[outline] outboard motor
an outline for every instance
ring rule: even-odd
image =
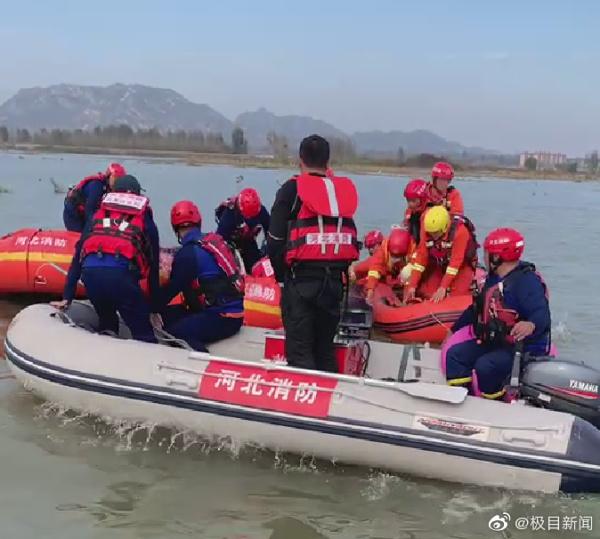
[[[372,325],[372,308],[366,302],[362,294],[358,289],[352,288],[348,291],[348,300],[338,327],[337,340],[368,339]]]
[[[520,382],[520,393],[522,397],[534,405],[557,411],[573,414],[586,420],[600,428],[600,371],[596,370],[581,363],[574,363],[552,359],[539,359],[530,361],[524,368]]]

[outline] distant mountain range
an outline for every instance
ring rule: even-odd
[[[161,130],[200,130],[204,132],[221,133],[228,139],[234,127],[239,125],[244,131],[251,148],[258,150],[267,148],[266,136],[271,131],[286,136],[291,147],[295,147],[304,136],[316,132],[324,136],[350,139],[360,153],[395,154],[401,146],[406,154],[429,153],[449,155],[459,155],[465,152],[471,155],[493,154],[497,152],[480,148],[467,147],[425,130],[406,132],[399,131],[383,132],[379,131],[359,132],[349,135],[329,123],[306,116],[278,116],[263,108],[253,112],[244,112],[232,121],[208,105],[193,103],[174,90],[137,85],[114,84],[107,87],[60,84],[43,88],[39,87],[20,90],[0,106],[0,124],[12,128],[25,128],[33,130],[60,128],[89,130],[99,125],[126,124],[135,129],[156,127]]]

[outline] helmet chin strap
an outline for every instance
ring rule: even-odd
[[[503,262],[499,255],[490,255],[489,260],[490,271],[493,273],[496,273],[498,269]]]

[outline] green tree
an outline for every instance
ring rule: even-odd
[[[235,127],[232,133],[232,150],[234,154],[248,154],[247,145],[247,141],[245,137],[243,129],[239,127]]]
[[[0,126],[0,142],[4,144],[8,143],[9,138],[9,134],[8,130],[6,126]]]
[[[401,145],[398,149],[397,154],[397,164],[401,166],[405,164],[406,162],[406,157],[404,149]]]
[[[590,156],[589,163],[590,170],[595,173],[598,169],[599,161],[598,150],[594,150]]]
[[[17,132],[17,143],[30,143],[32,139],[30,134],[28,130],[26,129],[18,129]]]
[[[537,168],[537,159],[533,157],[530,156],[525,160],[524,164],[526,169],[531,171],[535,171]]]
[[[567,172],[572,173],[576,173],[577,171],[577,162],[575,161],[573,161],[568,163],[566,168]]]
[[[274,157],[278,161],[283,162],[287,162],[288,158],[288,142],[285,136],[276,134],[276,133],[272,131],[267,134],[267,141],[273,153]]]

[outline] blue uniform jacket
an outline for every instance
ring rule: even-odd
[[[77,283],[80,278],[82,267],[88,268],[97,267],[122,267],[126,269],[130,269],[130,262],[120,257],[104,254],[100,256],[91,253],[81,262],[81,251],[83,243],[90,234],[93,224],[90,218],[76,246],[72,262],[68,274],[63,296],[67,301],[72,301],[75,295]],[[151,256],[148,280],[152,312],[158,312],[159,298],[159,259],[160,255],[159,234],[151,210],[146,213],[144,225],[151,251]],[[142,278],[138,274],[136,278]]]
[[[505,307],[517,311],[520,320],[532,322],[535,326],[534,333],[525,340],[525,350],[531,353],[540,355],[547,353],[550,342],[551,314],[544,286],[539,276],[533,271],[521,272],[516,268],[502,279],[495,274],[489,273],[486,279],[483,292],[502,280],[507,280],[510,275],[509,285],[504,287],[503,295]],[[475,314],[471,306],[464,311],[459,319],[452,328],[453,333],[465,326],[475,324]],[[513,275],[514,271],[518,271],[518,275]]]
[[[84,185],[82,189],[82,194],[85,200],[84,215],[84,223],[87,223],[98,209],[100,205],[102,198],[105,193],[105,182],[98,180],[93,180]],[[70,214],[79,218],[81,217],[72,201],[67,199],[65,202],[65,206]]]
[[[265,237],[269,229],[270,223],[270,216],[268,210],[262,205],[261,210],[256,217],[249,219],[244,218],[237,207],[224,209],[219,221],[217,231],[226,241],[230,242],[235,240],[235,233],[237,229],[245,223],[251,230],[258,226],[262,227]]]
[[[192,229],[182,240],[182,246],[175,255],[172,264],[169,283],[161,289],[160,299],[163,309],[177,294],[191,290],[194,280],[206,281],[223,275],[223,271],[209,252],[199,246],[197,242],[202,239],[203,235],[199,229]],[[241,313],[243,309],[243,300],[239,299],[208,307],[206,311],[221,313]]]

